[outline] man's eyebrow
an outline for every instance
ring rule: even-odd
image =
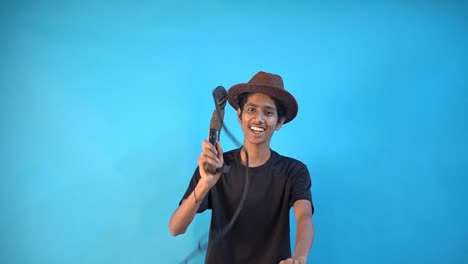
[[[263,108],[276,111],[276,107],[271,106],[267,105],[266,104]]]
[[[257,107],[259,107],[259,105],[251,103],[247,103],[246,106]]]
[[[262,106],[261,108],[265,109],[272,110],[276,111],[276,108],[272,106],[266,105]],[[249,107],[260,107],[259,105],[252,103],[247,103],[246,106]]]

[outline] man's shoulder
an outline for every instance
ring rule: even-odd
[[[288,156],[283,155],[278,153],[278,152],[272,150],[273,155],[275,155],[277,160],[281,161],[282,162],[294,164],[299,164],[305,166],[305,164],[301,161],[295,158]]]
[[[288,156],[283,155],[278,153],[274,151],[272,151],[276,157],[275,156],[275,161],[273,165],[274,166],[286,168],[289,170],[298,171],[304,171],[302,170],[308,171],[307,165],[303,162],[295,158]]]

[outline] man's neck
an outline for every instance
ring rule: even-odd
[[[245,166],[246,162],[245,152],[242,150],[247,150],[249,158],[249,167],[257,167],[262,165],[266,163],[270,157],[271,155],[271,150],[269,144],[264,144],[256,145],[246,144],[246,142],[244,142],[241,153],[241,158],[242,162]]]

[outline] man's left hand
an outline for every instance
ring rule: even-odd
[[[306,264],[306,257],[294,257],[294,256],[285,260],[280,261],[280,263],[278,264]]]

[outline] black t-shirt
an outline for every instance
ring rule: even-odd
[[[306,166],[300,161],[280,155],[271,150],[271,156],[266,163],[258,167],[249,168],[248,172],[250,180],[249,188],[244,205],[232,227],[217,244],[210,242],[228,225],[241,199],[244,190],[246,179],[246,167],[241,163],[240,154],[240,148],[224,153],[224,160],[225,166],[230,166],[229,172],[223,174],[201,203],[197,213],[201,213],[207,209],[212,210],[209,240],[205,263],[246,263],[265,264],[276,263],[291,256],[289,214],[290,209],[295,201],[302,199],[310,201],[314,212],[311,194],[311,181],[309,172]],[[184,195],[183,199],[187,198],[192,192],[201,177],[197,167],[189,185]]]

